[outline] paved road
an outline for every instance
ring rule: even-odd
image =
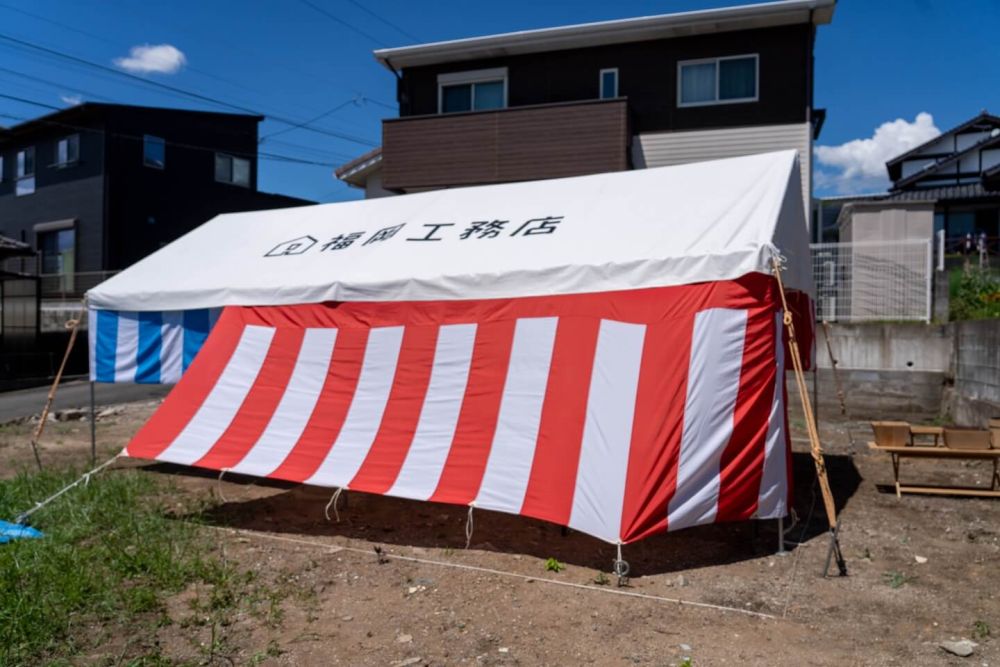
[[[112,404],[151,400],[161,398],[168,393],[172,385],[98,384],[95,387],[95,399],[98,406]],[[0,393],[0,423],[39,413],[43,409],[50,386]],[[52,409],[83,408],[89,406],[89,383],[77,380],[64,383],[59,388]]]

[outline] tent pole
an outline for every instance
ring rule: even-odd
[[[96,420],[95,397],[95,382],[91,380],[89,384],[90,410],[90,416],[91,454],[92,466],[96,465]]]
[[[838,537],[838,527],[835,504],[827,474],[823,452],[805,378],[791,311],[789,310],[781,276],[781,267],[776,257],[773,261],[774,274],[777,282],[783,310],[783,322],[788,333],[790,355],[792,359],[797,386],[801,401],[813,458],[828,520],[831,540],[830,555],[836,555],[839,572],[843,576],[847,574],[847,569],[839,548]],[[829,557],[823,575],[828,575]]]
[[[778,524],[778,549],[776,555],[783,556],[787,554],[785,549],[784,532],[784,517],[782,516],[777,518]]]

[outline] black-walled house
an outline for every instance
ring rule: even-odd
[[[527,180],[668,165],[792,148],[800,152],[804,198],[810,209],[812,144],[821,129],[825,110],[813,108],[813,50],[818,26],[831,22],[836,0],[785,0],[774,2],[567,26],[378,50],[374,58],[396,77],[399,118],[383,120],[382,146],[340,167],[335,176],[373,197],[447,187]]]
[[[314,202],[257,191],[257,153],[259,116],[97,103],[85,103],[0,130],[0,234],[32,245],[40,254],[35,268],[42,276],[43,296],[78,296],[110,273],[126,267],[220,213],[299,206]]]

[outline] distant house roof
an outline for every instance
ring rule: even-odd
[[[1000,133],[985,138],[971,145],[963,150],[954,152],[946,157],[934,161],[926,165],[916,172],[906,177],[896,180],[891,188],[893,191],[900,190],[958,161],[970,154],[982,149],[1000,145]]]
[[[1000,196],[1000,192],[994,191],[980,183],[918,188],[886,193],[838,196],[821,198],[820,203],[841,203],[845,205],[856,204],[878,204],[898,202],[903,203],[937,202],[950,201],[964,201],[982,199],[996,199]],[[991,172],[995,172],[1000,179],[1000,164],[989,172],[984,172],[984,177]]]
[[[976,126],[982,123],[994,127],[1000,127],[1000,117],[993,115],[984,109],[976,116],[913,148],[893,158],[886,162],[887,167],[892,173],[892,167],[913,156],[919,153],[924,149],[940,139],[941,136],[958,133]]]
[[[0,129],[0,141],[34,131],[38,128],[51,125],[70,124],[86,118],[99,117],[111,111],[125,110],[139,112],[153,111],[205,117],[226,118],[245,121],[250,120],[261,122],[265,117],[261,115],[244,114],[173,108],[165,107],[156,107],[90,102],[84,103],[58,110],[48,114],[27,120],[19,124]]]
[[[0,260],[16,257],[21,257],[34,256],[35,252],[29,244],[15,240],[5,236],[0,235]]]
[[[375,50],[375,58],[390,70],[431,64],[622,43],[804,23],[827,24],[832,20],[836,0],[780,0],[772,2],[589,23],[500,34],[471,38]]]
[[[334,173],[336,178],[356,187],[364,187],[366,179],[371,172],[378,168],[382,159],[382,147],[377,147],[356,158],[355,158],[337,168]]]

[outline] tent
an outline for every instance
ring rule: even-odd
[[[297,482],[521,514],[561,524],[620,545],[655,533],[713,522],[784,517],[791,487],[781,303],[772,267],[778,259],[800,332],[809,329],[812,283],[797,154],[787,151],[687,165],[544,181],[444,190],[371,200],[219,216],[88,292],[93,380],[178,382],[167,399],[125,448],[129,456]]]

